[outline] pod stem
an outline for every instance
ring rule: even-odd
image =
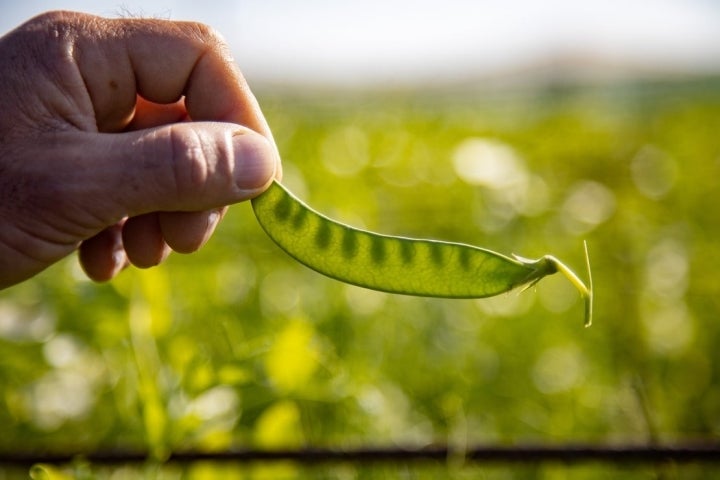
[[[585,307],[584,326],[587,327],[591,326],[593,313],[593,283],[587,242],[583,241],[584,247],[586,266],[588,277],[588,286],[568,267],[554,257],[548,257],[548,259],[556,268],[560,272],[573,284],[580,294],[585,303]]]
[[[586,304],[585,307],[585,324],[584,324],[586,328],[592,325],[593,304],[594,298],[594,291],[592,275],[588,250],[587,241],[583,240],[585,256],[587,273],[588,277],[588,284],[589,288],[587,297],[585,299]]]

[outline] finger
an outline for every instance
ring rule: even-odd
[[[151,213],[129,218],[125,223],[122,230],[122,240],[125,251],[129,261],[134,265],[141,268],[148,268],[160,264],[168,255],[170,250],[163,237],[157,213]]]
[[[219,221],[224,214],[225,209],[216,209],[203,212],[163,212],[159,214],[159,222],[165,242],[174,250],[181,253],[191,253],[197,250],[206,243],[214,231]]]
[[[192,22],[174,22],[151,19],[108,19],[81,14],[65,15],[62,20],[75,37],[73,45],[79,74],[90,95],[101,131],[109,131],[119,119],[127,118],[135,104],[137,94],[152,102],[163,104],[176,102],[184,95],[188,113],[193,120],[207,120],[237,123],[254,130],[272,140],[272,136],[255,98],[233,60],[229,49],[220,34],[208,26]]]
[[[203,211],[218,208],[252,198],[266,189],[273,177],[278,160],[274,149],[265,137],[240,126],[224,123],[189,122],[140,131],[115,134],[96,134],[69,132],[55,135],[52,149],[36,147],[42,152],[62,150],[66,159],[62,169],[41,169],[39,181],[47,186],[39,193],[47,197],[35,199],[63,212],[63,218],[70,220],[89,236],[125,217],[132,217],[157,211]]]
[[[82,242],[79,248],[79,258],[81,266],[89,278],[99,282],[110,280],[128,265],[123,246],[121,237],[122,221],[104,230],[92,237]]]

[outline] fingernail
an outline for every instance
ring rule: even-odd
[[[119,241],[119,245],[114,246],[111,256],[112,260],[111,261],[112,266],[110,276],[109,278],[113,278],[130,264],[129,263],[127,256],[121,243]]]
[[[202,241],[201,245],[203,245],[207,242],[214,232],[218,224],[221,217],[221,212],[218,210],[214,210],[207,213],[207,225],[205,230],[205,234]]]
[[[242,190],[257,190],[267,185],[274,176],[277,168],[278,160],[275,150],[265,137],[253,132],[240,131],[233,134],[232,138],[235,157],[235,177],[236,185]]]
[[[220,211],[216,210],[213,210],[208,213],[207,218],[207,225],[206,230],[210,231],[214,230],[218,223],[220,218]]]

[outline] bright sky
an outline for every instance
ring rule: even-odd
[[[487,74],[555,56],[596,56],[654,67],[720,71],[720,2],[713,0],[347,0],[240,0],[224,2],[207,2],[195,0],[72,0],[60,1],[24,0],[15,2],[3,2],[0,29],[3,33],[32,16],[45,10],[63,8],[110,16],[126,13],[205,22],[217,28],[227,39],[242,69],[251,81],[345,83],[427,81],[457,75]]]

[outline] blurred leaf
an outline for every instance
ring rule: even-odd
[[[67,474],[60,469],[50,465],[37,464],[30,468],[29,476],[33,480],[71,480],[74,476]]]
[[[172,314],[173,312],[170,287],[167,270],[159,268],[141,271],[137,273],[137,277],[140,282],[140,287],[143,297],[148,304],[149,312],[149,323],[150,331],[153,337],[161,337],[167,333],[172,323]]]
[[[318,366],[318,352],[314,340],[314,332],[312,326],[306,321],[299,319],[294,319],[288,323],[277,336],[265,360],[265,364],[269,379],[278,390],[285,393],[294,391],[306,385]]]
[[[163,274],[150,276],[138,274],[141,278],[140,285],[131,296],[129,312],[130,334],[139,381],[138,392],[147,443],[153,456],[158,459],[164,458],[168,453],[167,437],[168,425],[168,417],[163,400],[163,394],[161,381],[161,360],[158,355],[155,334],[161,325],[163,330],[169,313],[157,306],[162,302],[147,296],[147,294],[157,291],[148,280],[153,277],[162,278]],[[159,316],[161,320],[154,321]]]
[[[254,377],[253,373],[247,369],[236,365],[229,364],[223,366],[218,370],[217,375],[218,380],[223,384],[230,385],[241,385],[249,383]]]
[[[282,400],[273,404],[264,410],[256,423],[254,431],[254,438],[256,445],[260,448],[293,448],[302,446],[304,442],[300,420],[300,412],[296,403],[289,400]]]

